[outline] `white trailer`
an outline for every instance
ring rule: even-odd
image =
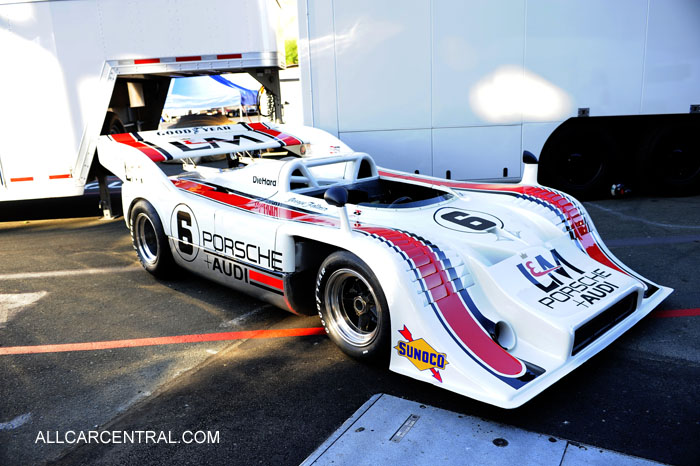
[[[600,193],[620,183],[642,186],[652,179],[658,188],[684,191],[700,184],[700,39],[700,2],[696,0],[576,0],[561,2],[550,0],[385,0],[299,0],[300,38],[299,49],[304,101],[304,122],[333,133],[356,150],[372,153],[380,165],[448,178],[479,180],[518,180],[522,173],[520,154],[526,149],[540,156],[540,178],[542,182],[579,195]]]
[[[281,117],[278,70],[284,68],[284,50],[277,36],[279,5],[275,0],[203,0],[72,0],[54,1],[36,0],[32,1],[0,1],[0,201],[82,195],[86,181],[102,172],[94,155],[97,139],[101,133],[157,129],[170,80],[174,77],[247,71],[276,96],[276,117]]]

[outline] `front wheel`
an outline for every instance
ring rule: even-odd
[[[316,302],[322,322],[330,338],[347,354],[355,358],[376,360],[388,353],[390,335],[390,319],[387,301],[376,277],[365,263],[355,255],[344,251],[340,251],[332,254],[324,261],[319,270],[316,283]]]
[[[146,270],[157,277],[166,277],[173,271],[174,263],[167,239],[159,217],[152,205],[146,201],[142,200],[136,203],[131,212],[130,223],[132,242],[141,263]]]

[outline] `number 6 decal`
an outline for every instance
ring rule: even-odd
[[[434,215],[434,221],[443,227],[453,230],[468,233],[486,233],[493,232],[495,228],[503,228],[503,222],[495,216],[484,212],[474,211],[469,211],[461,209],[445,207],[438,210]]]
[[[199,229],[193,212],[186,204],[179,204],[173,211],[171,218],[171,236],[175,250],[180,257],[187,262],[191,262],[197,257],[199,250],[198,244],[199,238]]]
[[[192,243],[192,234],[190,228],[192,224],[192,218],[191,214],[180,209],[177,213],[177,234],[178,240],[177,246],[180,252],[186,255],[190,255],[193,253],[194,247]]]

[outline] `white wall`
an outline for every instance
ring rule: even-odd
[[[300,30],[307,28],[309,42],[302,40],[300,62],[311,83],[304,83],[305,122],[336,134],[355,149],[371,153],[384,166],[406,170],[443,176],[448,169],[454,178],[484,179],[501,177],[506,167],[510,178],[519,178],[522,150],[527,149],[538,155],[551,132],[563,121],[577,114],[578,108],[589,108],[591,116],[688,112],[690,103],[700,104],[700,1],[694,0],[506,0],[479,1],[475,0],[299,0]]]

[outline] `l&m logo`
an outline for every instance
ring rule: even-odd
[[[550,250],[552,257],[551,261],[542,256],[544,255],[538,255],[532,260],[528,260],[517,265],[520,272],[534,285],[547,294],[552,291],[564,283],[552,273],[555,273],[570,280],[573,279],[572,274],[582,275],[584,272],[568,262],[554,249]],[[546,276],[549,279],[541,279]]]
[[[422,371],[430,369],[432,376],[442,383],[442,378],[438,369],[443,370],[448,364],[445,353],[439,353],[433,348],[423,339],[414,340],[412,335],[405,325],[403,329],[398,332],[407,340],[405,341],[400,340],[395,348],[400,356],[407,358],[418,370]]]

